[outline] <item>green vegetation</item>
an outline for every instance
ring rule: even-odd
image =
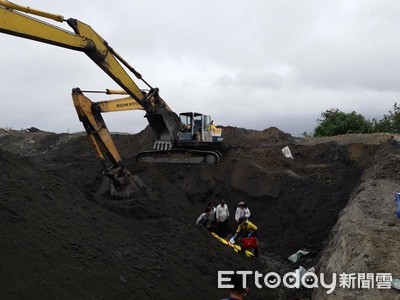
[[[345,113],[337,109],[331,109],[326,111],[321,114],[322,119],[317,119],[318,125],[314,131],[314,137],[331,136],[350,133],[375,133],[379,132],[396,133],[400,133],[400,107],[395,102],[393,111],[391,111],[380,120],[374,119],[370,121],[360,114],[358,114],[354,111],[350,113]]]
[[[396,133],[400,133],[400,106],[398,106],[396,102],[393,107],[393,112],[391,111],[390,110],[388,115],[384,115],[383,119],[382,119],[378,121],[374,119],[372,121],[374,132],[383,132]]]

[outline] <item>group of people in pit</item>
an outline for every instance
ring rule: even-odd
[[[214,202],[210,202],[204,212],[197,218],[196,224],[200,224],[207,228],[211,232],[216,232],[220,237],[225,238],[228,236],[228,221],[230,217],[230,214],[228,206],[222,198],[219,205],[215,206]],[[240,244],[241,239],[245,237],[256,237],[258,228],[249,219],[251,213],[245,202],[242,201],[237,204],[237,207],[235,213],[235,219],[237,227],[235,234],[230,239],[230,243],[236,243]],[[258,258],[258,247],[254,247],[254,255]]]

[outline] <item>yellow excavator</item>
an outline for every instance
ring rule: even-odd
[[[217,150],[223,139],[222,130],[214,124],[210,116],[199,113],[189,112],[182,113],[178,116],[159,95],[159,89],[153,87],[143,79],[142,75],[127,62],[98,34],[88,25],[76,19],[71,18],[66,19],[62,16],[19,5],[5,0],[0,0],[0,32],[57,46],[83,52],[119,85],[122,90],[115,90],[107,89],[102,92],[109,95],[126,94],[120,98],[97,102],[93,102],[83,93],[96,92],[100,91],[83,91],[79,88],[73,88],[72,93],[73,102],[80,120],[83,124],[92,145],[104,168],[104,174],[111,179],[111,195],[115,198],[129,198],[144,186],[138,177],[131,174],[123,164],[119,153],[101,114],[107,112],[112,112],[141,109],[145,111],[145,116],[156,137],[153,149],[137,154],[137,160],[147,162],[200,163],[204,162],[210,164],[219,163],[222,159],[222,154]],[[31,15],[59,22],[65,22],[72,28],[71,32],[51,24]],[[139,88],[129,75],[128,70],[148,87],[144,90]],[[106,157],[111,161],[111,167],[107,166]]]

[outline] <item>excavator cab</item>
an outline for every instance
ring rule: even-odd
[[[205,143],[222,142],[223,139],[222,134],[222,130],[217,128],[214,124],[210,116],[199,113],[193,112],[186,112],[179,115],[180,121],[180,128],[178,136],[178,144],[181,144],[195,142]]]
[[[149,151],[145,151],[138,153],[136,158],[138,162],[150,162],[183,163],[194,164],[201,163],[214,164],[222,161],[222,155],[219,151],[219,147],[222,143],[223,139],[222,133],[222,129],[214,125],[210,116],[194,112],[183,112],[177,117],[176,127],[177,131],[171,148],[165,146],[169,141],[157,140],[154,149]]]

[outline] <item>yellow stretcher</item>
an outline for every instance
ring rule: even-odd
[[[231,243],[223,238],[222,238],[215,233],[214,232],[210,232],[212,233],[210,234],[218,240],[225,245],[226,245],[232,248],[236,252],[240,252],[241,250],[241,246],[234,244]],[[253,257],[254,255],[254,253],[248,250],[245,250],[245,255],[248,257]]]

